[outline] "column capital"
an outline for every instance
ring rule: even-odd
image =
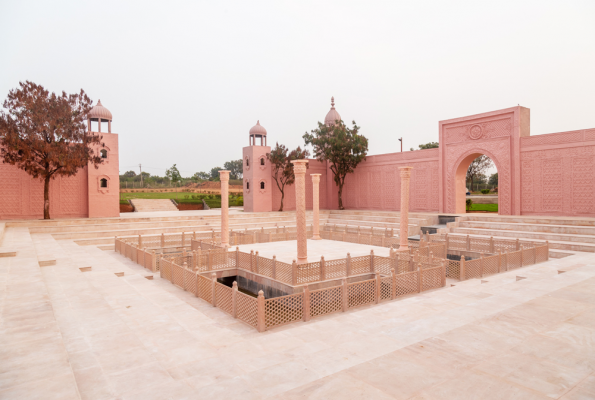
[[[412,171],[413,167],[407,166],[403,167],[399,167],[400,173],[400,177],[403,178],[410,178],[411,174],[411,169]]]
[[[311,174],[312,180],[315,183],[319,183],[320,181],[321,174]]]
[[[306,172],[306,165],[308,164],[308,160],[301,159],[299,160],[291,160],[292,165],[293,163],[294,173],[299,174],[305,174]]]
[[[229,181],[230,170],[219,170],[219,176],[221,181]]]

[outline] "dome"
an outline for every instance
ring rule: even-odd
[[[332,97],[331,100],[331,108],[329,112],[327,114],[324,121],[327,126],[330,125],[334,125],[335,121],[340,120],[341,120],[341,117],[334,107],[335,103],[334,102],[334,97]]]
[[[260,124],[258,120],[257,123],[257,124],[250,129],[249,134],[252,135],[260,135],[265,136],[268,134],[267,133],[266,129],[262,126]]]
[[[97,120],[99,119],[112,121],[112,114],[107,108],[103,107],[100,100],[98,100],[97,105],[92,108],[89,112],[88,117],[92,120]]]

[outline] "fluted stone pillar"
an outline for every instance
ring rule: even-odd
[[[400,219],[400,246],[398,250],[400,252],[408,252],[408,223],[409,219],[408,215],[409,209],[410,183],[410,179],[412,167],[400,167],[401,187],[401,196]]]
[[[229,177],[230,171],[226,170],[220,170],[219,173],[221,184],[221,242],[222,246],[229,247],[229,220],[228,216],[229,202],[229,193],[228,189],[229,181]]]
[[[295,177],[296,214],[297,238],[297,260],[298,264],[307,263],[307,241],[306,218],[305,183],[306,166],[308,162],[307,160],[294,160],[292,161]]]
[[[313,235],[312,240],[321,240],[319,229],[319,185],[321,174],[312,174],[311,177],[312,177],[313,193]]]

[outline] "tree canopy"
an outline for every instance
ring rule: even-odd
[[[50,201],[49,192],[50,180],[60,176],[73,176],[82,168],[90,164],[96,168],[104,161],[94,149],[103,145],[102,136],[90,135],[87,128],[87,116],[92,106],[92,101],[82,89],[77,94],[66,94],[63,90],[61,94],[51,93],[42,86],[29,81],[19,83],[20,88],[11,90],[2,106],[9,111],[0,111],[0,160],[25,171],[34,178],[40,178],[44,183],[44,219],[50,219]]]
[[[243,160],[241,159],[237,159],[239,160],[235,160],[229,161],[224,163],[224,167],[225,169],[230,171],[230,178],[233,179],[242,179],[243,175]]]
[[[293,184],[295,180],[295,176],[292,163],[291,165],[291,160],[304,159],[310,155],[306,149],[302,150],[299,146],[290,152],[288,150],[284,145],[280,145],[276,142],[276,147],[269,153],[267,153],[267,159],[272,163],[272,171],[273,177],[281,193],[281,202],[279,211],[283,211],[284,190],[285,186]]]
[[[347,127],[343,121],[336,121],[335,124],[326,125],[319,122],[317,129],[312,130],[310,134],[306,132],[303,136],[306,145],[312,145],[316,159],[321,162],[329,161],[331,171],[333,172],[334,180],[339,189],[338,193],[339,209],[343,211],[342,192],[346,175],[353,172],[356,166],[366,158],[368,147],[368,139],[359,133],[360,127],[359,128],[353,120],[353,128]]]
[[[178,169],[177,168],[176,164],[174,164],[171,168],[167,169],[165,173],[166,177],[173,183],[177,183],[177,182],[181,181],[182,178]]]
[[[467,182],[470,182],[471,187],[470,188],[472,191],[474,183],[479,183],[488,180],[484,173],[493,166],[492,160],[488,156],[482,155],[471,162],[471,164],[469,165],[466,177]]]
[[[493,174],[489,177],[489,179],[488,183],[491,185],[497,186],[498,184],[498,174],[497,172]]]
[[[427,149],[435,148],[439,148],[439,142],[428,142],[430,143],[422,144],[421,144],[418,146],[420,150]],[[414,151],[416,149],[410,148],[410,151]]]

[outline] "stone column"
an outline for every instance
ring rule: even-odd
[[[412,167],[400,167],[401,187],[401,196],[400,219],[400,246],[397,252],[408,252],[408,225],[409,217],[408,219],[410,188],[410,179]]]
[[[320,178],[321,174],[312,174],[313,194],[313,240],[321,240],[319,232],[319,186]]]
[[[297,260],[298,264],[307,263],[307,240],[306,217],[305,185],[305,179],[307,160],[294,160],[292,161],[295,177],[296,214],[297,238]]]
[[[229,247],[229,229],[228,206],[229,200],[228,187],[229,177],[230,171],[226,170],[220,170],[219,173],[221,184],[221,243],[223,247]]]

